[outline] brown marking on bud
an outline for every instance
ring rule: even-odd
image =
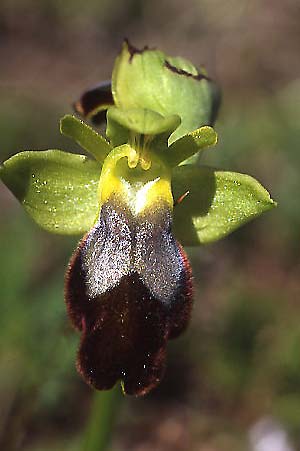
[[[134,56],[138,54],[142,54],[146,51],[156,50],[154,49],[156,48],[149,48],[147,45],[145,46],[141,49],[139,49],[134,46],[129,42],[128,38],[125,38],[124,41],[126,44],[130,55],[129,62],[131,62]]]
[[[192,78],[199,81],[203,79],[208,80],[206,81],[211,81],[211,79],[205,75],[198,72],[197,76],[188,72],[183,69],[178,68],[169,63],[166,59],[165,62],[165,67],[171,71],[179,75],[180,75]]]

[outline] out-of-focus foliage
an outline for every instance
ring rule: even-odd
[[[300,286],[299,236],[300,232],[300,178],[299,127],[300,117],[299,6],[296,0],[266,2],[231,0],[227,2],[216,0],[150,2],[64,1],[2,0],[0,16],[0,59],[0,157],[2,162],[17,151],[50,147],[78,151],[70,141],[61,137],[57,125],[58,118],[71,111],[71,104],[84,89],[110,77],[113,61],[125,35],[138,46],[146,44],[164,49],[165,53],[182,55],[199,66],[206,63],[209,74],[218,80],[223,92],[222,108],[216,126],[220,141],[215,151],[204,153],[202,163],[251,174],[269,188],[280,207],[258,221],[245,226],[222,242],[190,253],[195,270],[196,296],[192,326],[186,336],[170,346],[169,369],[161,388],[149,398],[124,405],[114,439],[114,449],[131,449],[237,451],[247,448],[247,434],[250,427],[263,416],[272,416],[282,423],[299,450],[300,360],[299,346]],[[0,297],[1,301],[0,330],[0,448],[7,450],[76,450],[88,412],[90,393],[78,379],[72,363],[77,342],[76,338],[67,325],[63,300],[63,273],[70,251],[76,244],[74,240],[49,235],[38,229],[23,212],[6,189],[0,186]]]

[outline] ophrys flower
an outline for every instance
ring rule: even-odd
[[[107,139],[73,116],[67,116],[61,120],[61,131],[74,139],[95,158],[91,160],[82,155],[69,154],[57,150],[22,152],[8,159],[1,168],[1,177],[37,223],[51,232],[70,234],[85,233],[71,260],[66,276],[66,300],[69,315],[73,324],[82,333],[77,364],[78,370],[89,384],[98,389],[108,389],[121,379],[125,393],[137,395],[145,394],[160,382],[164,370],[167,340],[178,336],[188,325],[192,304],[192,282],[190,265],[182,246],[197,245],[217,240],[274,205],[267,191],[255,180],[249,176],[202,167],[196,161],[200,151],[216,143],[216,134],[211,126],[216,112],[217,100],[215,86],[203,70],[199,71],[190,63],[180,58],[170,58],[156,50],[144,49],[140,51],[125,43],[113,71],[111,93],[109,84],[90,91],[88,103],[77,102],[77,110],[94,117],[107,110]],[[176,201],[187,193],[186,199],[174,208]]]

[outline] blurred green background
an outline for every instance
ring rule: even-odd
[[[0,16],[0,162],[20,150],[55,148],[78,151],[58,130],[58,118],[72,111],[71,104],[83,91],[99,82],[110,78],[113,62],[126,36],[138,47],[146,44],[160,48],[170,55],[179,55],[192,60],[195,65],[205,65],[210,76],[218,81],[223,93],[223,102],[216,128],[219,134],[219,143],[216,149],[206,153],[202,162],[226,169],[249,173],[257,178],[268,188],[279,207],[220,242],[200,249],[188,250],[194,270],[196,291],[194,311],[190,328],[182,338],[170,343],[167,374],[160,387],[144,399],[126,399],[119,403],[109,449],[136,451],[227,451],[260,450],[275,451],[275,447],[254,448],[255,425],[264,425],[263,418],[285,431],[290,445],[276,449],[283,451],[300,450],[300,201],[300,126],[300,9],[298,0],[228,0],[144,1],[72,0],[1,0]],[[78,239],[49,235],[38,228],[25,214],[5,186],[0,184],[0,411],[0,450],[44,451],[85,449],[81,442],[87,433],[93,393],[78,377],[74,365],[79,336],[72,331],[66,316],[63,297],[64,270]],[[95,429],[108,429],[101,415]]]

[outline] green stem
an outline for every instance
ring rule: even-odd
[[[105,451],[109,449],[109,447],[113,433],[113,429],[121,398],[121,391],[119,386],[116,386],[115,388],[109,391],[97,392],[94,393],[94,398],[92,403],[90,416],[88,421],[84,439],[82,444],[81,451]]]

